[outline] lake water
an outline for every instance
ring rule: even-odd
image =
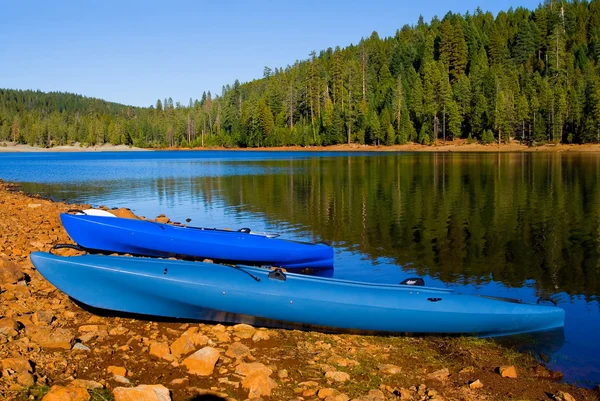
[[[130,208],[136,213],[152,218],[163,213],[176,222],[191,218],[194,226],[240,228],[281,233],[283,238],[330,242],[336,250],[334,277],[383,283],[396,283],[415,275],[424,277],[427,285],[454,288],[462,292],[512,297],[534,302],[541,296],[553,295],[567,312],[564,334],[541,340],[537,349],[550,358],[549,367],[562,370],[566,381],[592,387],[600,383],[600,302],[600,154],[569,154],[377,153],[221,151],[177,152],[73,153],[0,153],[0,179],[20,183],[26,192],[43,194],[57,200]]]

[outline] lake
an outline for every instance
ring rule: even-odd
[[[24,191],[71,202],[131,208],[135,213],[151,218],[163,213],[176,222],[192,218],[191,225],[237,229],[248,226],[255,231],[281,232],[283,238],[329,242],[336,248],[334,277],[382,283],[398,283],[407,277],[424,276],[427,285],[453,288],[461,292],[505,296],[534,302],[540,297],[552,296],[567,313],[564,337],[541,340],[536,350],[549,358],[549,367],[562,370],[566,381],[588,387],[600,384],[600,344],[596,340],[600,331],[600,153],[425,153],[359,152],[161,151],[157,152],[56,153],[0,153],[0,179],[20,183]]]

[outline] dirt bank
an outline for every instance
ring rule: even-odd
[[[470,143],[462,139],[451,141],[438,141],[432,145],[425,145],[410,143],[402,145],[380,146],[353,144],[344,144],[328,146],[310,146],[306,147],[298,146],[250,148],[227,148],[221,147],[189,148],[169,147],[160,149],[131,147],[124,145],[114,145],[106,144],[87,147],[82,147],[78,144],[66,146],[60,146],[49,148],[44,148],[7,142],[7,146],[0,145],[0,152],[81,152],[114,151],[139,151],[162,150],[195,150],[199,151],[214,150],[276,151],[312,151],[317,152],[330,151],[389,152],[522,152],[600,152],[600,144],[547,144],[535,146],[524,145],[516,141],[509,143],[484,145],[480,143]]]
[[[244,149],[250,151],[313,151],[318,152],[325,151],[394,152],[600,152],[600,144],[550,144],[535,146],[520,144],[517,140],[510,143],[484,145],[480,143],[470,143],[465,140],[455,140],[453,141],[439,141],[432,145],[423,145],[414,143],[410,143],[402,145],[382,146],[363,145],[355,144],[344,144],[329,146],[313,146],[303,147],[299,146],[252,148]],[[220,147],[212,148],[194,148],[194,150],[241,150],[239,149],[228,149]],[[186,148],[167,148],[163,150],[191,150]]]
[[[100,314],[83,309],[42,278],[29,262],[28,255],[32,250],[48,250],[54,243],[70,242],[59,221],[59,213],[81,205],[67,205],[24,195],[11,186],[0,182],[0,399],[21,400],[123,400],[128,399],[151,400],[244,400],[249,398],[279,400],[356,400],[371,401],[394,400],[571,400],[598,400],[598,392],[558,383],[559,373],[548,371],[530,356],[516,353],[491,341],[468,338],[430,338],[341,335],[212,324],[150,321],[132,317]],[[500,373],[500,367],[515,367],[503,370],[505,378]]]

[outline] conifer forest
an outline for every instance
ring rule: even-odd
[[[265,67],[262,78],[245,83],[235,82],[223,86],[221,93],[204,92],[185,104],[162,98],[149,107],[134,107],[68,93],[7,89],[0,89],[0,140],[43,146],[63,145],[78,142],[87,145],[110,143],[152,148],[171,147],[242,147],[331,145],[344,143],[389,145],[413,142],[428,144],[436,140],[461,138],[485,143],[519,141],[527,144],[600,142],[600,1],[579,1],[561,2],[553,0],[540,4],[534,11],[518,7],[494,14],[478,9],[465,15],[450,13],[427,22],[422,18],[397,30],[393,37],[380,37],[375,31],[355,44],[311,52],[305,60],[298,60],[284,67]]]

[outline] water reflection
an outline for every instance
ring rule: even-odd
[[[332,242],[339,249],[365,254],[375,263],[382,259],[395,265],[410,266],[411,271],[450,283],[481,285],[493,281],[516,287],[533,284],[541,294],[563,292],[572,295],[582,295],[590,302],[600,294],[600,227],[599,188],[600,155],[557,154],[400,154],[363,157],[317,157],[300,159],[259,161],[247,167],[249,174],[242,174],[247,163],[219,161],[221,175],[181,176],[162,169],[162,175],[151,179],[94,181],[83,184],[25,184],[25,191],[44,193],[56,198],[131,207],[142,214],[166,211],[174,218],[182,220],[192,214],[201,219],[214,208],[247,220],[259,218],[287,231],[312,235],[312,239]]]

